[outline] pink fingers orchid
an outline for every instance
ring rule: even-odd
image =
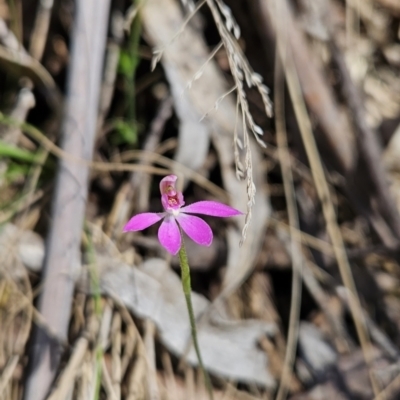
[[[161,199],[165,212],[161,213],[143,213],[136,215],[130,219],[124,228],[124,232],[133,231],[140,231],[162,220],[158,233],[158,237],[161,244],[167,251],[174,255],[177,254],[181,246],[181,233],[178,224],[187,235],[194,241],[200,245],[207,246],[211,246],[213,235],[211,228],[205,221],[198,217],[190,214],[200,214],[217,217],[229,217],[243,214],[241,212],[227,205],[214,201],[201,201],[185,206],[184,198],[182,193],[176,190],[176,185],[177,177],[174,175],[169,175],[162,179],[160,183]]]

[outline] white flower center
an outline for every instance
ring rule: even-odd
[[[176,217],[179,215],[180,211],[180,209],[174,209],[172,210],[171,211],[173,216]]]

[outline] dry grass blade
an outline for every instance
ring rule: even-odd
[[[15,74],[15,71],[23,69],[24,75],[30,78],[37,86],[45,89],[50,99],[49,105],[57,110],[61,103],[61,97],[57,86],[53,78],[47,70],[35,59],[28,54],[23,49],[17,50],[8,48],[0,45],[0,59],[4,68],[11,74]]]
[[[152,70],[154,70],[157,64],[161,59],[166,48],[174,42],[185,30],[190,21],[196,14],[200,9],[206,2],[206,0],[200,0],[196,5],[196,6],[189,14],[185,19],[185,20],[181,25],[179,29],[166,45],[160,46],[153,50],[153,57],[151,67]]]
[[[223,44],[221,41],[214,49],[210,54],[208,58],[207,59],[198,70],[191,80],[187,83],[186,88],[187,89],[191,89],[192,86],[195,81],[199,79],[203,74],[206,67],[219,51],[219,50],[223,48]],[[203,116],[202,119],[204,118]]]
[[[400,388],[400,375],[399,375],[391,381],[383,390],[374,397],[374,400],[385,400],[393,398],[393,395],[398,394],[398,392]]]
[[[320,239],[316,237],[306,233],[300,230],[292,229],[292,233],[296,236],[296,240],[309,247],[319,251],[327,255],[334,256],[332,245],[330,243]],[[291,228],[286,223],[273,217],[270,217],[271,225],[275,226],[277,229],[281,229],[288,232]]]
[[[121,400],[121,383],[122,379],[121,358],[121,322],[121,318],[120,314],[116,311],[113,318],[111,331],[112,339],[111,337],[112,345],[112,349],[111,353],[112,357],[112,366],[111,375],[113,390],[115,394],[117,400]]]
[[[145,379],[147,368],[147,359],[145,351],[144,344],[141,342],[138,347],[136,361],[128,377],[128,392],[126,398],[128,400],[144,399],[146,395],[144,394],[147,392],[145,388]]]
[[[335,336],[335,344],[339,352],[346,352],[350,350],[352,344],[352,340],[346,330],[344,320],[333,312],[329,306],[329,298],[322,288],[316,277],[310,262],[304,258],[303,273],[303,280],[309,292],[310,292],[314,299],[326,316],[328,322]]]
[[[146,356],[148,364],[146,377],[149,400],[159,400],[160,398],[159,388],[158,388],[155,359],[156,358],[155,351],[155,344],[154,344],[156,329],[154,322],[146,318],[145,327],[145,332],[144,343],[146,351]]]
[[[59,379],[52,393],[48,398],[48,400],[56,400],[65,399],[71,388],[77,375],[80,374],[80,368],[85,357],[89,344],[89,339],[85,336],[80,337],[75,344],[72,354],[67,365]]]
[[[300,251],[297,240],[296,234],[299,229],[299,219],[295,195],[290,154],[288,147],[287,135],[285,123],[284,100],[284,79],[282,67],[279,61],[278,49],[281,45],[285,52],[287,48],[285,36],[278,36],[278,41],[275,68],[275,82],[274,86],[275,90],[275,105],[276,133],[278,148],[278,153],[283,179],[285,196],[289,221],[290,243],[292,263],[292,287],[291,300],[286,352],[281,378],[276,398],[276,400],[282,400],[286,399],[295,358],[299,331],[299,325],[301,304],[302,274],[302,262],[300,257],[296,256]]]
[[[185,376],[185,389],[186,395],[185,397],[189,400],[195,400],[195,387],[194,370],[193,368],[187,365],[186,365],[184,370]]]
[[[169,400],[173,400],[178,398],[177,391],[177,385],[172,365],[171,358],[169,354],[169,353],[164,350],[162,353],[161,357],[163,366],[165,371],[165,381],[168,397]]]
[[[2,370],[2,373],[0,379],[0,398],[2,398],[7,387],[8,386],[20,358],[18,355],[13,355],[8,361],[5,366]]]
[[[139,333],[138,333],[134,323],[131,316],[124,306],[119,309],[122,319],[126,326],[125,338],[124,343],[124,353],[121,360],[121,376],[123,377],[125,376],[130,363],[132,359],[139,340],[138,337]],[[120,303],[117,305],[121,307]]]
[[[228,196],[226,192],[203,176],[179,163],[157,153],[142,151],[144,150],[133,150],[121,155],[121,158],[125,160],[140,160],[144,159],[148,162],[153,162],[168,168],[168,170],[140,164],[130,164],[118,162],[92,162],[76,156],[75,154],[67,152],[56,145],[37,129],[31,125],[27,124],[22,124],[1,115],[0,122],[18,126],[26,133],[36,140],[38,140],[44,148],[62,160],[74,163],[81,167],[85,166],[94,170],[103,172],[108,171],[131,171],[144,172],[163,176],[174,170],[181,171],[187,177],[210,192],[223,201],[227,201]]]
[[[43,0],[38,3],[38,7],[33,30],[31,36],[29,53],[36,59],[40,61],[43,55],[44,49],[46,44],[49,27],[54,0]]]
[[[365,359],[368,368],[371,368],[372,354],[370,341],[364,320],[360,301],[358,296],[350,266],[346,253],[341,233],[337,222],[335,210],[332,202],[321,159],[316,144],[307,110],[304,101],[296,70],[294,66],[290,51],[286,51],[280,44],[279,52],[283,65],[291,99],[293,104],[296,117],[311,168],[311,170],[318,195],[321,202],[328,233],[332,242],[336,258],[342,279],[348,291],[351,312],[356,328]],[[379,394],[379,385],[371,369],[369,369],[371,382],[375,395]],[[280,15],[284,17],[289,11],[285,2],[276,2],[276,7],[281,8]],[[277,35],[283,35],[282,29],[278,25],[277,30]]]
[[[118,394],[119,393],[115,392],[115,388],[113,384],[111,376],[107,368],[107,367],[104,356],[101,359],[101,382],[108,399],[113,400],[119,400]],[[96,393],[93,397],[98,397],[100,393]]]

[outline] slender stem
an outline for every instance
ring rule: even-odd
[[[209,394],[211,400],[213,400],[213,393],[210,378],[204,366],[202,359],[198,342],[196,325],[193,307],[191,297],[191,285],[190,270],[186,251],[183,236],[181,230],[181,237],[182,243],[181,247],[179,251],[179,257],[181,269],[181,276],[183,291],[184,293],[188,311],[191,328],[191,334],[193,343],[198,360],[200,368],[204,376],[205,384]]]

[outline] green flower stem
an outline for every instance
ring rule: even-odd
[[[181,232],[181,237],[182,243],[181,247],[179,251],[179,256],[181,271],[181,276],[183,291],[184,293],[188,311],[191,328],[191,334],[193,343],[198,360],[200,368],[204,376],[205,384],[209,394],[211,400],[213,400],[213,393],[210,378],[204,366],[202,359],[198,342],[196,326],[194,312],[191,297],[191,284],[190,269],[189,265],[186,251],[183,238],[182,231]]]

